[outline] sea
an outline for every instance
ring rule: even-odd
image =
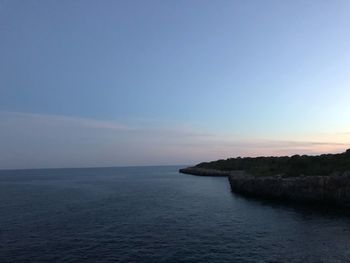
[[[180,174],[177,170],[183,166],[160,166],[153,167],[96,168],[68,169],[0,170],[0,262],[195,262],[350,262],[350,216],[348,212],[330,208],[280,203],[247,198],[231,193],[227,177],[203,177]]]

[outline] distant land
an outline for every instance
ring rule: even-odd
[[[204,162],[192,167],[180,169],[181,173],[204,176],[227,176],[233,192],[261,198],[280,199],[293,201],[310,202],[321,204],[331,204],[350,207],[350,148],[343,153],[337,154],[324,154],[316,156],[298,155],[279,157],[259,157],[231,158],[224,160],[220,160],[209,162]]]

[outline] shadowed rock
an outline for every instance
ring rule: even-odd
[[[213,169],[209,169],[194,167],[189,167],[178,170],[181,173],[194,175],[201,176],[226,176],[230,175],[230,172],[228,171],[222,171]]]
[[[332,204],[342,206],[350,207],[350,149],[345,152],[340,154],[332,154],[316,156],[301,156],[297,155],[290,157],[268,157],[246,158],[233,158],[206,163],[202,163],[193,167],[180,169],[181,173],[203,176],[227,176],[232,190],[234,192],[253,197],[303,202],[311,202],[319,204]]]
[[[326,176],[309,176],[289,177],[275,176],[257,177],[245,174],[244,176],[232,174],[228,177],[232,191],[241,194],[255,197],[273,199],[279,199],[291,201],[306,202],[311,202],[321,204],[333,204],[350,207],[350,172],[345,172],[342,174],[334,174]]]

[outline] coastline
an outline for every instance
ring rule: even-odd
[[[350,207],[350,171],[335,174],[325,175],[313,175],[293,177],[273,176],[253,176],[241,170],[233,171],[221,171],[213,169],[209,169],[194,167],[187,167],[189,168],[180,169],[179,172],[198,176],[227,176],[232,191],[239,194],[264,199],[272,199],[306,203],[314,203],[322,205],[334,205],[344,207]]]
[[[345,172],[342,174],[335,174],[323,176],[318,175],[312,176],[286,177],[277,176],[255,177],[250,175],[246,176],[240,176],[230,175],[228,178],[232,191],[243,195],[266,199],[274,199],[299,202],[308,203],[312,203],[324,205],[333,205],[345,207],[350,207],[350,172]]]
[[[226,177],[230,175],[230,172],[228,171],[223,171],[212,169],[201,168],[195,167],[189,167],[180,169],[179,170],[180,173],[193,175],[200,176],[206,176],[223,177],[227,176]]]

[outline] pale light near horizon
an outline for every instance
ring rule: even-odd
[[[350,91],[349,87],[350,57],[350,2],[345,0],[333,2],[313,0],[309,1],[78,1],[0,1],[1,42],[0,46],[0,168],[75,167],[176,164],[189,164],[221,158],[241,156],[311,154],[343,152],[350,147]]]

